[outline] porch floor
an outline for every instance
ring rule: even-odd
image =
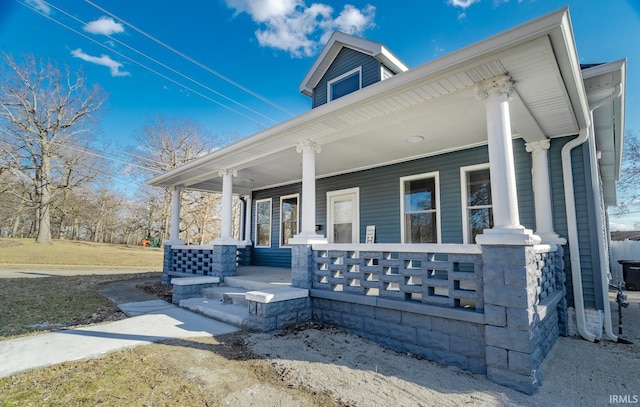
[[[280,287],[287,286],[291,286],[291,269],[287,268],[282,268],[258,266],[238,266],[234,276],[225,277],[224,284],[229,286],[256,290],[266,288],[270,286],[276,286]]]

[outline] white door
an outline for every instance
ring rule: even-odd
[[[327,222],[328,226],[327,240],[331,243],[359,243],[359,188],[352,188],[347,190],[333,191],[327,193],[328,218]]]

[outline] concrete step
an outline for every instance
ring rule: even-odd
[[[245,295],[248,290],[241,288],[223,286],[221,287],[213,287],[202,289],[202,296],[213,300],[217,300],[227,304],[232,304],[248,306],[248,303],[245,299]]]
[[[245,278],[232,276],[225,277],[221,286],[231,287],[244,289],[247,291],[265,290],[264,289],[274,288],[274,285],[268,283],[255,281],[250,280]]]
[[[180,300],[179,306],[192,311],[222,322],[244,329],[246,328],[249,315],[248,306],[229,303],[225,303],[221,301],[203,297]]]

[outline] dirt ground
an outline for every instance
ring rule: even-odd
[[[626,396],[640,404],[640,292],[629,294],[630,306],[623,310],[623,336],[634,344],[615,343],[608,340],[592,343],[576,338],[560,338],[542,365],[543,384],[536,395],[528,396],[487,381],[485,375],[477,375],[391,351],[352,335],[330,328],[309,327],[309,329],[291,331],[276,335],[251,334],[246,337],[246,346],[251,353],[268,360],[273,373],[291,386],[304,386],[317,392],[329,392],[340,404],[363,406],[457,406],[462,405],[485,406],[505,405],[546,406],[596,406],[605,405],[615,400],[614,396]],[[617,304],[612,302],[614,333],[618,333],[617,322]]]
[[[542,366],[543,383],[536,395],[528,396],[489,382],[484,375],[474,375],[464,371],[388,350],[366,340],[339,330],[312,324],[305,327],[274,334],[243,333],[231,341],[236,355],[243,359],[266,360],[268,369],[260,370],[290,388],[305,388],[313,394],[329,395],[338,405],[359,406],[442,406],[549,405],[578,406],[609,404],[617,396],[637,397],[640,405],[640,292],[626,292],[630,306],[622,310],[623,316],[622,337],[633,342],[632,344],[615,343],[605,338],[596,344],[577,338],[559,338]],[[250,398],[242,399],[249,405],[249,400],[268,390],[249,387],[238,393]],[[618,317],[615,293],[610,294],[614,333],[618,333]],[[151,286],[142,288],[157,295],[162,295]],[[269,393],[269,400],[275,401],[275,394]]]

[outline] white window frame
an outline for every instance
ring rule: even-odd
[[[301,210],[300,203],[300,194],[296,193],[297,194],[293,194],[280,197],[280,207],[279,230],[279,247],[284,248],[291,248],[291,245],[282,242],[283,234],[283,201],[286,199],[296,198],[297,206],[298,210],[297,211],[297,220],[296,224],[297,228],[295,235],[300,233],[300,208]]]
[[[352,238],[354,244],[360,244],[360,208],[359,187],[346,189],[329,191],[326,194],[327,203],[326,205],[327,211],[326,215],[327,229],[327,236],[328,242],[333,243],[333,236],[334,230],[331,203],[331,197],[350,194],[355,194],[355,217],[352,228]]]
[[[436,225],[437,243],[441,243],[440,204],[439,170],[432,172],[401,177],[400,180],[400,214],[401,236],[401,242],[405,244],[405,189],[404,184],[406,181],[410,181],[429,178],[434,178],[435,182],[435,202],[436,206],[435,210],[430,210],[436,214]]]
[[[273,205],[272,198],[267,198],[265,199],[260,199],[255,201],[255,216],[254,229],[255,247],[260,248],[271,248],[272,233],[273,213]],[[270,208],[269,234],[269,241],[268,245],[259,245],[258,224],[258,205],[264,202],[269,202]]]
[[[467,173],[483,170],[490,169],[490,163],[484,163],[468,166],[460,167],[461,191],[461,204],[462,210],[463,232],[463,243],[468,244],[475,244],[475,242],[470,242],[469,229],[469,208],[467,205],[467,192],[468,188],[467,183]],[[485,205],[472,207],[478,209],[489,208],[493,208],[493,203],[490,205]]]
[[[362,89],[362,67],[360,66],[345,73],[327,82],[327,103],[334,100],[332,93],[332,86],[333,84],[353,75],[354,73],[358,73],[359,85],[358,90]]]

